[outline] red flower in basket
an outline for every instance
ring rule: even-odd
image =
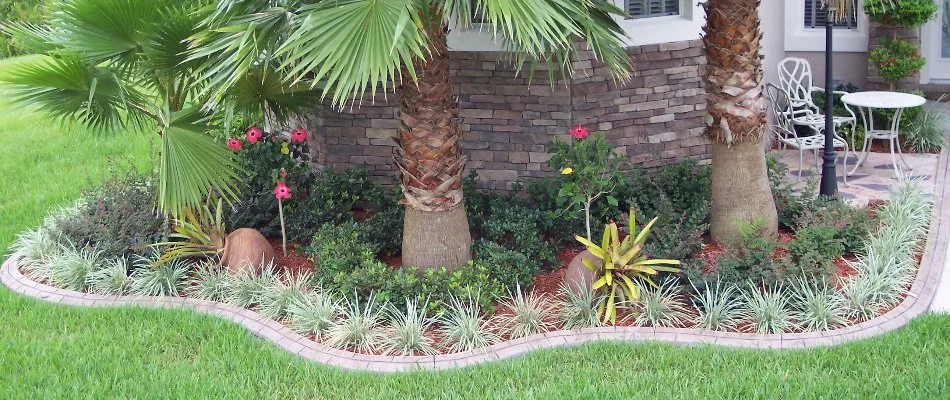
[[[575,139],[583,139],[588,137],[589,135],[588,129],[580,125],[579,125],[574,128],[570,130],[570,135]]]
[[[263,136],[263,132],[258,127],[254,126],[246,130],[246,140],[253,144],[258,142]]]
[[[306,141],[307,137],[307,131],[303,129],[297,129],[292,132],[290,136],[291,140],[295,142],[301,143]]]
[[[226,142],[227,147],[235,151],[240,151],[242,148],[242,143],[236,138],[231,137],[233,138],[228,139]]]
[[[278,182],[278,183],[274,190],[274,194],[277,199],[280,200],[290,199],[292,192],[290,188],[283,182]]]

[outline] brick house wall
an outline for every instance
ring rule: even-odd
[[[706,106],[702,78],[705,61],[700,40],[632,47],[627,51],[634,59],[635,75],[631,81],[622,85],[613,82],[606,67],[593,60],[590,53],[578,52],[573,63],[575,74],[568,80],[557,79],[552,86],[546,71],[538,70],[529,85],[526,68],[519,75],[501,52],[451,52],[452,79],[459,101],[463,135],[461,145],[468,158],[467,167],[478,171],[480,186],[498,190],[510,189],[511,184],[553,174],[545,166],[548,156],[545,146],[557,136],[568,140],[567,132],[573,125],[582,124],[594,131],[605,131],[610,143],[633,163],[651,169],[687,158],[708,160],[710,149],[703,132],[702,120]],[[398,108],[393,93],[340,109],[321,106],[299,122],[313,132],[310,143],[316,164],[340,169],[367,164],[371,175],[391,184],[396,174],[393,162]]]

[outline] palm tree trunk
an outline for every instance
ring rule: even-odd
[[[399,89],[399,98],[401,124],[398,134],[399,148],[397,158],[406,210],[404,224],[402,255],[404,265],[425,268],[443,267],[454,269],[467,264],[471,257],[471,236],[463,202],[462,181],[465,160],[460,147],[461,131],[458,106],[450,79],[447,40],[447,28],[436,10],[429,20],[430,24],[426,32],[431,43],[431,52],[426,59],[415,62],[416,81],[406,75]]]
[[[767,122],[762,91],[761,33],[758,12],[760,0],[708,0],[704,5],[707,17],[704,39],[707,60],[706,75],[707,107],[709,114],[706,119],[707,133],[712,141],[712,210],[710,227],[713,238],[720,241],[737,239],[740,225],[753,223],[760,226],[760,234],[773,237],[777,234],[777,213],[768,180],[764,147],[762,142]]]

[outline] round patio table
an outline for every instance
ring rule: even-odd
[[[868,91],[845,94],[841,101],[858,109],[865,127],[864,144],[860,157],[855,166],[847,175],[852,175],[866,160],[872,140],[885,140],[889,141],[892,164],[897,178],[903,177],[897,162],[898,157],[908,169],[912,169],[904,159],[901,151],[899,139],[900,120],[904,110],[925,104],[926,99],[915,94],[883,91]],[[873,115],[873,109],[883,109],[894,110],[894,116],[888,129],[875,129]]]

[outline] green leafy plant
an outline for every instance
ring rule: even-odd
[[[76,204],[75,212],[54,215],[56,229],[62,237],[77,246],[84,247],[94,247],[101,251],[105,258],[132,257],[146,254],[151,244],[165,240],[168,234],[167,224],[164,218],[156,212],[156,187],[153,180],[147,176],[132,172],[112,171],[106,180],[84,191],[80,202]]]
[[[879,47],[874,48],[869,54],[869,58],[876,68],[880,76],[886,81],[890,83],[893,89],[894,84],[919,72],[926,63],[926,59],[921,56],[919,48],[910,42],[896,39],[883,39]]]
[[[935,16],[939,6],[935,0],[863,0],[864,9],[870,20],[881,24],[911,28],[917,27],[924,24]]]
[[[493,318],[482,318],[482,310],[477,299],[468,295],[465,299],[453,298],[450,302],[448,311],[439,320],[441,325],[440,333],[446,341],[448,347],[451,352],[459,352],[472,350],[501,342],[501,337],[496,333],[497,327],[497,321]]]
[[[591,208],[596,200],[605,196],[614,208],[619,206],[618,200],[609,194],[621,180],[620,167],[623,159],[611,149],[602,132],[589,138],[586,129],[579,126],[570,131],[575,140],[571,143],[555,140],[549,151],[551,157],[547,163],[549,167],[560,172],[564,178],[563,184],[558,193],[558,201],[561,208],[567,210],[580,206],[584,211],[587,239],[592,241],[591,224]]]
[[[195,258],[206,258],[217,257],[224,251],[226,235],[226,231],[223,219],[223,209],[222,200],[218,199],[214,212],[206,205],[202,206],[201,211],[197,215],[189,209],[184,209],[184,219],[175,221],[170,239],[178,239],[155,244],[154,246],[163,249],[161,257],[156,260],[156,267],[171,261]]]
[[[786,332],[795,328],[792,318],[789,296],[786,289],[780,286],[761,290],[757,285],[749,283],[748,289],[742,293],[745,309],[744,322],[748,323],[753,331],[760,334],[773,334]]]
[[[283,318],[288,315],[289,306],[295,302],[301,301],[311,289],[311,276],[307,271],[293,275],[284,274],[284,279],[277,279],[270,285],[265,287],[261,292],[259,308],[262,315],[266,317],[274,319]]]
[[[842,297],[830,286],[825,282],[818,285],[803,279],[795,283],[792,290],[794,313],[802,329],[809,332],[824,331],[837,328],[845,323],[846,309]]]
[[[725,244],[725,253],[716,259],[715,268],[707,271],[701,263],[687,264],[686,273],[691,281],[700,282],[711,282],[719,279],[726,284],[739,284],[749,280],[767,285],[773,285],[780,277],[776,275],[776,268],[773,258],[777,244],[775,240],[764,236],[760,234],[762,220],[755,220],[748,223],[740,224],[738,228],[739,236],[737,240]]]
[[[130,278],[130,294],[142,296],[165,296],[176,297],[183,292],[188,282],[189,266],[181,260],[173,260],[156,266],[158,255],[154,251],[151,255],[137,258],[134,264],[135,269]]]
[[[491,215],[483,223],[480,231],[483,238],[499,244],[508,249],[521,253],[531,259],[532,267],[552,266],[555,261],[555,248],[553,243],[545,239],[542,234],[545,230],[545,215],[540,211],[516,204],[509,204],[508,206],[494,209]]]
[[[357,225],[360,230],[360,237],[375,247],[379,253],[389,255],[396,255],[401,251],[402,243],[402,231],[404,220],[404,208],[395,205],[391,205],[379,211],[368,219]]]
[[[784,247],[788,252],[779,275],[779,279],[788,280],[797,277],[812,282],[821,282],[830,280],[836,270],[832,260],[843,255],[844,247],[841,240],[836,238],[836,231],[832,227],[812,226],[805,226],[798,230],[795,238]]]
[[[508,333],[511,338],[519,338],[544,332],[553,328],[554,324],[552,319],[553,313],[552,305],[548,300],[545,295],[532,292],[526,293],[518,286],[505,297],[500,300],[501,307],[508,312],[498,315],[499,321],[498,325],[501,330]]]
[[[474,245],[477,261],[488,268],[491,275],[497,279],[509,292],[517,287],[530,287],[533,283],[533,278],[540,269],[541,263],[537,260],[517,251],[510,250],[494,242],[478,239]]]
[[[51,234],[49,228],[40,227],[28,230],[18,234],[11,247],[12,252],[22,254],[26,260],[26,268],[28,271],[35,268],[40,268],[48,264],[51,259],[60,253],[61,248],[57,240]]]
[[[696,287],[692,281],[690,283],[696,295],[692,297],[692,302],[699,312],[695,322],[695,327],[706,330],[730,330],[736,328],[737,324],[744,316],[738,287],[734,284],[723,284],[722,280],[717,280],[714,285],[710,286],[709,282],[704,282],[703,291]]]
[[[128,292],[131,280],[128,274],[130,267],[128,260],[124,258],[117,258],[104,261],[104,263],[93,270],[86,278],[88,286],[90,292],[105,295],[123,295]]]
[[[348,222],[338,224],[325,224],[316,232],[310,245],[307,249],[307,253],[314,261],[317,271],[317,278],[324,281],[329,280],[341,273],[349,273],[367,261],[375,259],[376,247],[362,239],[362,231],[356,222]]]
[[[915,119],[911,120],[905,124],[906,129],[903,129],[901,141],[917,152],[939,152],[947,144],[947,133],[943,126],[943,121],[947,118],[947,114],[944,108],[947,104],[943,100],[945,96],[940,96],[942,97],[923,109],[922,113]],[[941,103],[942,107],[937,103]]]
[[[187,290],[188,295],[200,299],[214,301],[224,301],[228,293],[228,283],[229,283],[227,271],[222,267],[210,262],[203,262],[197,267],[192,277]]]
[[[85,291],[88,287],[88,277],[94,271],[101,260],[102,253],[92,248],[69,246],[64,246],[60,254],[49,262],[49,279],[58,286],[67,289],[77,291]]]
[[[385,194],[379,185],[370,178],[367,168],[364,166],[343,171],[339,171],[329,168],[319,172],[313,178],[313,183],[308,187],[302,185],[299,189],[302,194],[285,208],[288,237],[306,244],[312,237],[314,233],[326,223],[345,223],[353,220],[353,210],[359,208],[380,209],[386,202]]]
[[[681,269],[669,266],[681,264],[680,260],[650,259],[643,254],[643,247],[656,220],[656,217],[638,232],[636,223],[635,212],[631,209],[629,214],[628,235],[621,240],[617,224],[612,222],[605,229],[602,241],[599,246],[581,236],[576,236],[576,240],[585,245],[588,251],[595,257],[601,260],[598,266],[584,258],[583,265],[594,273],[594,281],[592,285],[594,289],[602,289],[606,294],[604,301],[600,304],[598,314],[602,315],[602,321],[616,323],[617,308],[636,301],[639,297],[638,282],[646,282],[652,286],[657,287],[650,277],[662,272],[676,273]]]
[[[335,300],[322,290],[315,290],[294,301],[288,305],[287,310],[290,319],[291,325],[295,331],[303,334],[312,335],[319,341],[324,337],[339,314],[341,305],[339,300]]]
[[[267,288],[275,286],[280,282],[274,265],[269,264],[258,267],[243,269],[235,274],[228,274],[227,290],[225,300],[232,305],[243,308],[248,308],[259,305],[264,299],[264,294]]]
[[[563,282],[558,291],[558,296],[555,301],[555,309],[558,310],[557,317],[561,322],[563,329],[574,329],[590,327],[597,327],[602,325],[598,310],[598,306],[603,300],[596,290],[588,283],[582,279],[575,290]]]
[[[404,356],[425,355],[432,355],[437,353],[434,340],[427,333],[433,328],[435,321],[427,317],[426,312],[428,308],[425,304],[420,305],[416,300],[407,299],[405,311],[399,309],[391,308],[387,311],[389,325],[383,337],[383,353],[387,355],[400,355]]]
[[[854,207],[842,200],[822,202],[821,207],[805,210],[799,219],[798,230],[807,229],[831,229],[834,233],[833,240],[838,242],[842,245],[845,252],[855,254],[862,251],[866,240],[869,236],[876,221],[870,215],[867,209]],[[833,250],[829,250],[823,254],[830,255]]]
[[[688,315],[686,309],[686,304],[678,292],[679,286],[671,279],[667,279],[656,288],[646,287],[640,287],[640,296],[636,307],[639,311],[634,319],[634,325],[639,326],[666,327],[679,327],[687,325]]]
[[[377,303],[375,296],[371,295],[362,302],[358,296],[344,299],[339,318],[333,322],[327,331],[327,342],[334,347],[344,349],[351,348],[368,353],[372,353],[382,345],[383,334],[381,330],[384,319],[381,308]]]

